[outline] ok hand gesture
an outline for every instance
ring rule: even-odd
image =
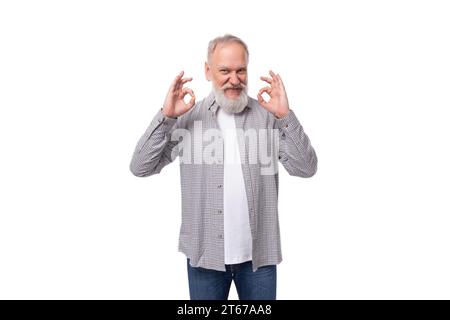
[[[269,72],[271,77],[265,77],[261,76],[260,79],[266,82],[270,85],[259,90],[258,96],[258,102],[266,109],[273,114],[278,118],[281,118],[287,115],[289,111],[289,105],[287,95],[281,78],[279,74],[275,74],[271,69]],[[263,99],[262,95],[265,91],[268,94],[270,98],[267,102]]]
[[[184,70],[179,74],[178,74],[172,83],[167,94],[162,111],[164,115],[168,117],[175,118],[187,112],[191,108],[195,105],[195,96],[193,90],[189,88],[183,86],[185,83],[191,81],[193,77],[183,78]],[[184,98],[188,93],[191,97],[189,102],[185,104]]]

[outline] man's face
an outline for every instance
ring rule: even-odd
[[[230,99],[237,99],[247,84],[247,64],[248,64],[246,52],[243,46],[238,43],[233,43],[218,45],[213,53],[209,62],[205,63],[205,72],[207,80],[212,82],[215,87],[222,90],[225,96]]]

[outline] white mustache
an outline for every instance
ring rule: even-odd
[[[243,84],[235,86],[233,85],[228,84],[224,85],[221,89],[223,90],[230,89],[245,89],[246,85]]]

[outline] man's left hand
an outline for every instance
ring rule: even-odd
[[[275,74],[271,69],[269,73],[271,77],[265,77],[261,76],[260,79],[266,82],[270,85],[259,90],[257,97],[260,104],[277,118],[281,118],[285,116],[289,113],[289,107],[287,95],[281,78],[279,74]],[[264,92],[268,94],[270,98],[267,102],[263,99],[262,95]]]

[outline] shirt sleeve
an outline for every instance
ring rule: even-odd
[[[178,119],[165,116],[162,112],[162,107],[154,117],[145,132],[141,137],[138,142],[133,153],[132,159],[129,167],[131,172],[136,176],[140,177],[144,177],[160,173],[163,167],[172,162],[178,155],[178,150],[177,146],[179,141],[171,141],[171,132],[177,127]]]
[[[293,111],[291,109],[288,114],[282,118],[275,118],[275,126],[280,130],[279,135],[279,160],[290,175],[302,177],[311,177],[317,172],[317,157],[315,151],[310,142],[310,140],[304,131],[302,126]]]

